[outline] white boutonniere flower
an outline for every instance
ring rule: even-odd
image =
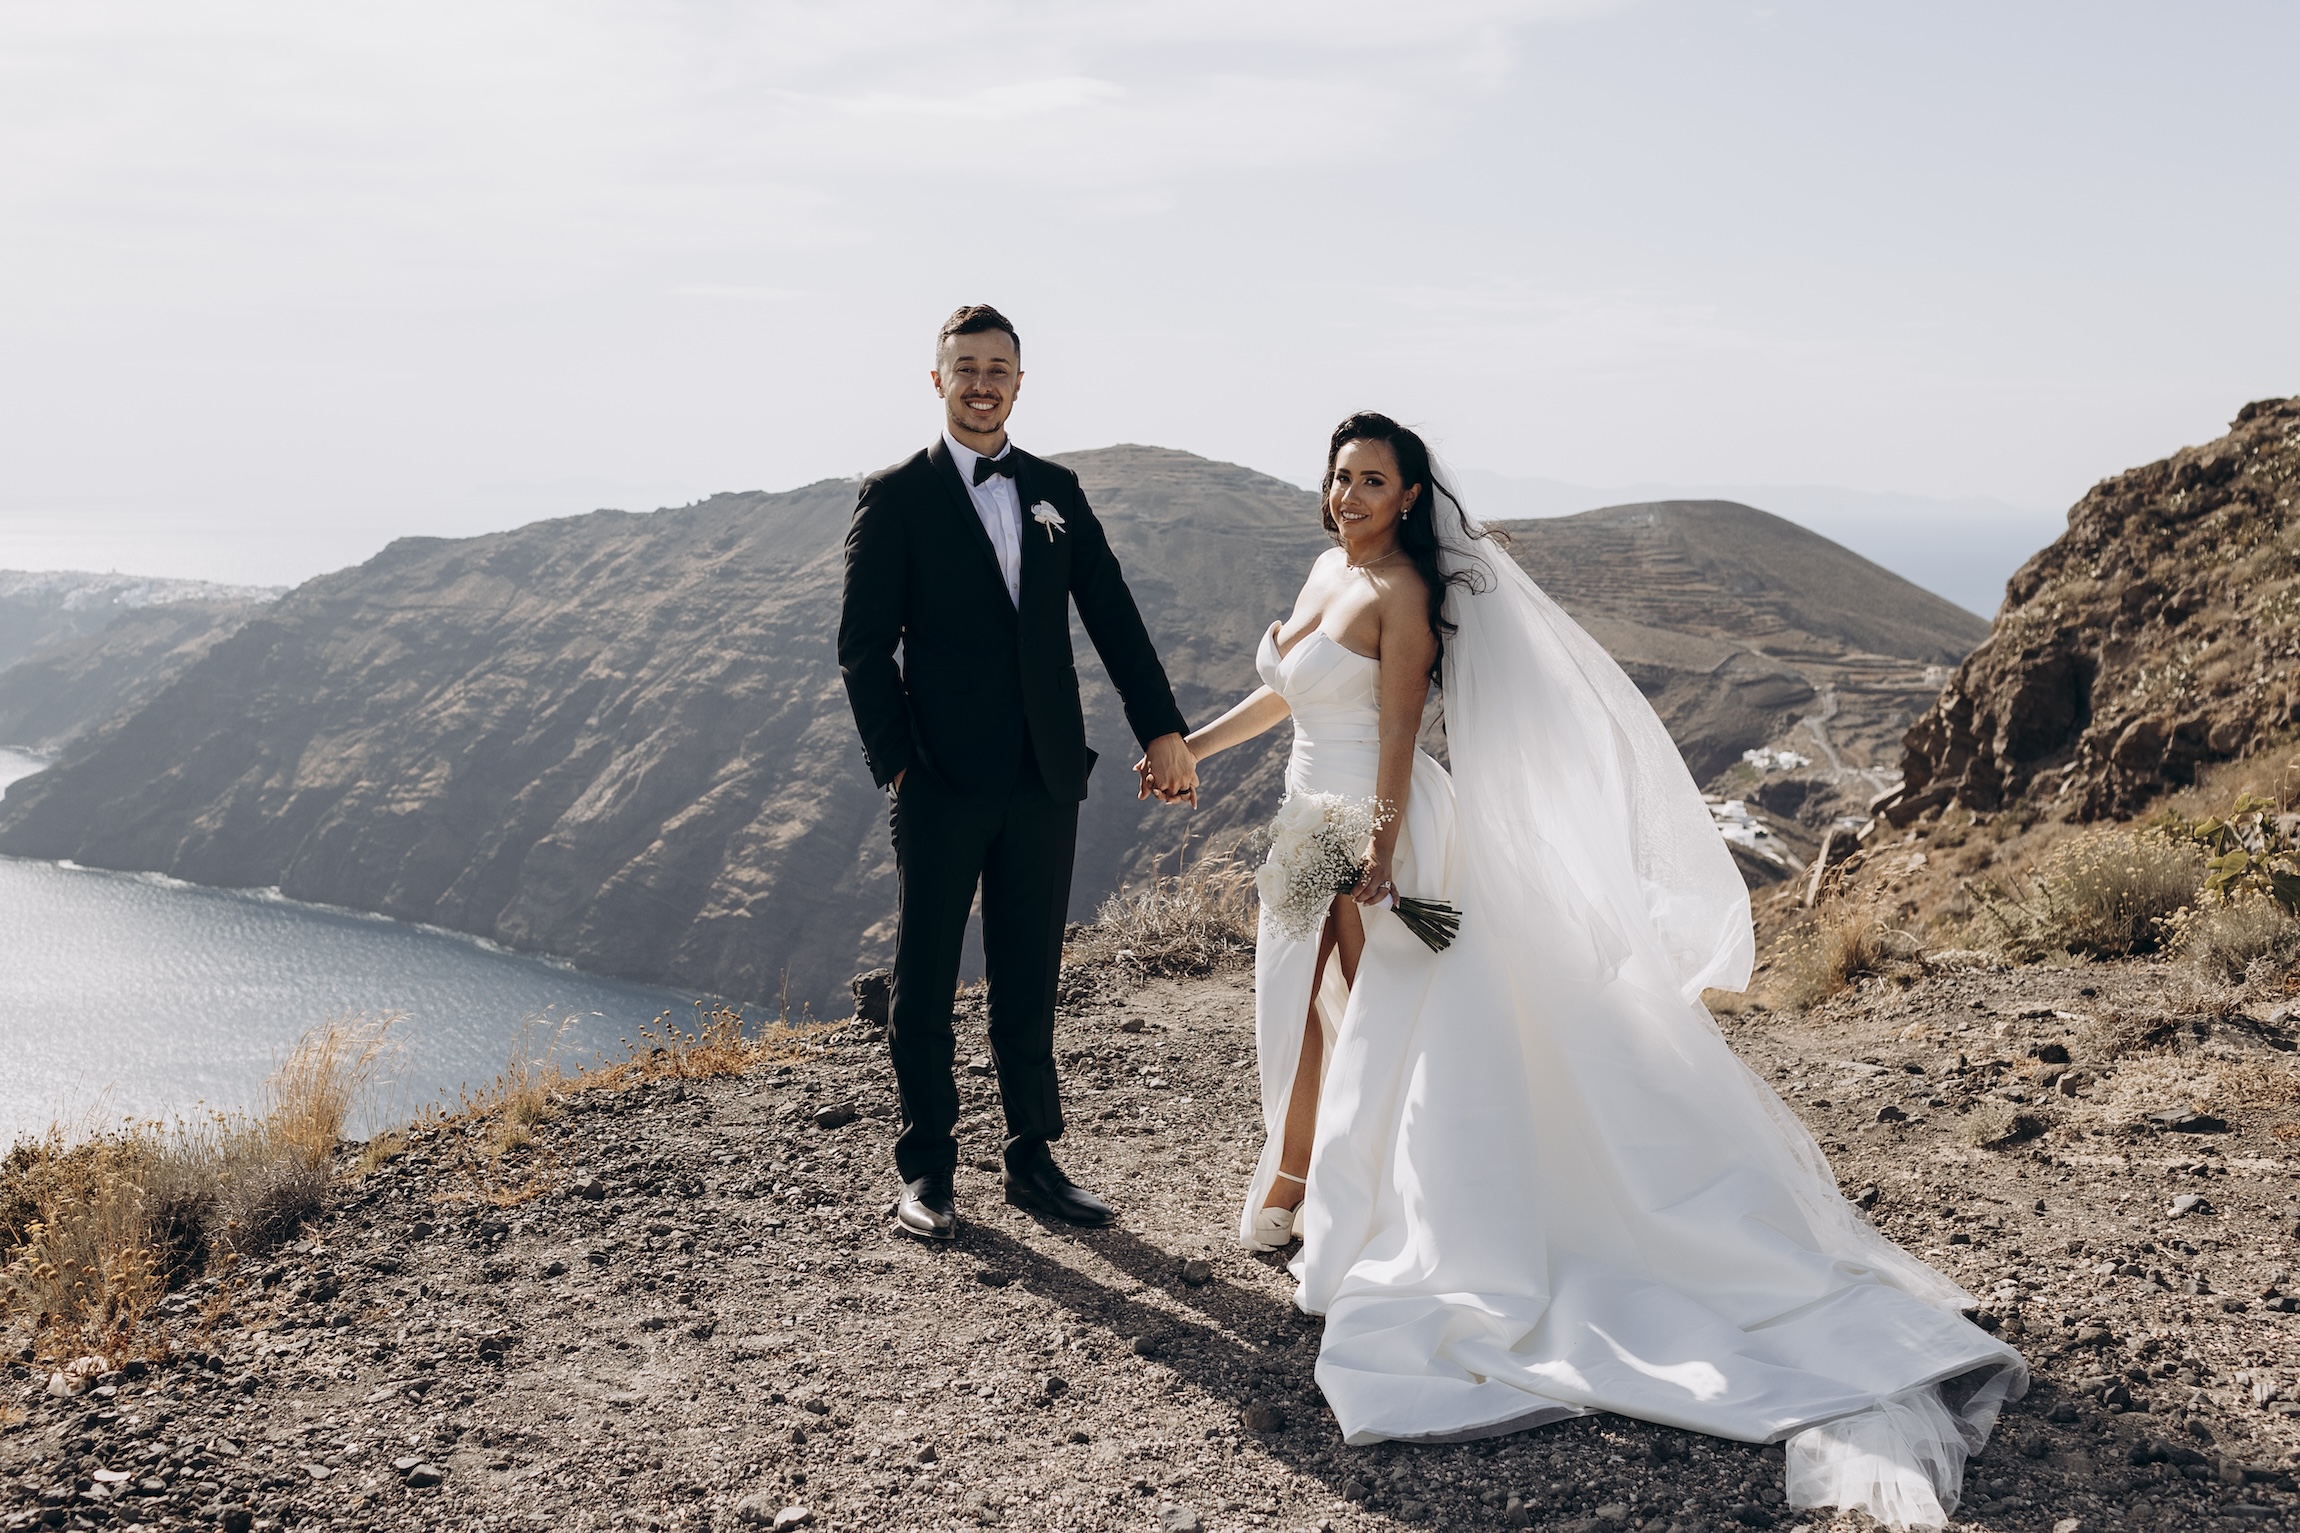
[[[1045,527],[1048,539],[1051,542],[1057,530],[1066,530],[1064,519],[1052,504],[1043,501],[1036,504],[1031,511],[1032,518]]]

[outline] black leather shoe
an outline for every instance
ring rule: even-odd
[[[923,1238],[937,1240],[949,1240],[955,1238],[956,1224],[952,1174],[945,1172],[906,1182],[892,1213],[898,1229]]]
[[[1095,1195],[1077,1186],[1061,1171],[1042,1142],[1008,1160],[1004,1182],[1005,1199],[1009,1204],[1075,1225],[1098,1228],[1111,1222],[1114,1212]]]

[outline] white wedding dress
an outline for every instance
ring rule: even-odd
[[[1745,986],[1751,946],[1746,892],[1673,745],[1620,669],[1508,559],[1462,534],[1446,542],[1448,569],[1483,562],[1479,590],[1449,593],[1444,698],[1453,774],[1417,752],[1393,872],[1401,893],[1450,900],[1464,911],[1458,942],[1433,955],[1391,915],[1371,910],[1355,986],[1314,973],[1316,942],[1288,939],[1265,914],[1258,937],[1256,1019],[1267,1142],[1240,1217],[1241,1240],[1271,1185],[1314,986],[1327,1049],[1295,1274],[1300,1308],[1327,1317],[1316,1375],[1348,1443],[1479,1438],[1600,1409],[1746,1442],[1787,1440],[1790,1504],[1858,1507],[1893,1525],[1940,1526],[1955,1506],[1965,1460],[2028,1381],[2020,1355],[1958,1314],[1973,1302],[1948,1279],[1883,1239],[1846,1204],[1818,1147],[1774,1093],[1735,1057],[1698,998],[1705,985]],[[1279,655],[1272,629],[1257,655],[1260,674],[1294,712],[1287,790],[1372,796],[1377,762],[1377,665],[1320,630]]]

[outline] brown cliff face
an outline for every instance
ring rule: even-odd
[[[2239,757],[2261,740],[2300,722],[2300,579],[2300,398],[2246,405],[2225,437],[2101,482],[2071,510],[2068,532],[2014,575],[1991,637],[1971,655],[1905,740],[1903,788],[1881,808],[1896,825],[1952,801],[1989,812],[2023,799],[2058,807],[2081,819],[2130,816],[2169,787],[2190,783],[2200,764]]]

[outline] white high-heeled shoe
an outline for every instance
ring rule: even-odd
[[[1256,1212],[1253,1223],[1251,1244],[1259,1250],[1278,1250],[1291,1243],[1296,1234],[1295,1226],[1297,1209],[1266,1205]],[[1306,1183],[1306,1178],[1279,1171],[1274,1175],[1285,1180]]]

